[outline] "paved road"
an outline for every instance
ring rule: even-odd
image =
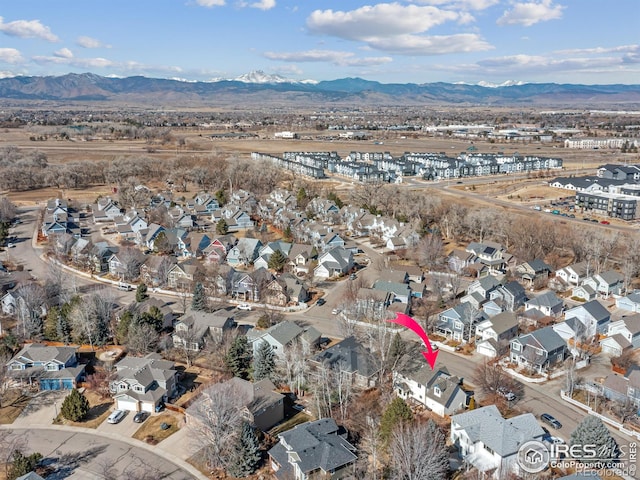
[[[50,480],[73,479],[83,480],[124,479],[149,480],[189,480],[206,477],[192,475],[168,459],[166,454],[159,455],[144,447],[138,446],[86,429],[64,429],[50,427],[13,428],[9,426],[12,436],[20,436],[24,438],[29,452],[40,452],[44,458],[44,463],[50,465],[54,473],[46,477]]]

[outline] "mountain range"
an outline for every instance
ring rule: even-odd
[[[640,85],[594,85],[508,82],[502,85],[483,84],[477,85],[458,83],[386,84],[359,78],[346,78],[328,81],[295,81],[257,71],[231,80],[223,79],[207,82],[192,82],[136,76],[122,78],[106,77],[90,73],[55,76],[22,76],[0,79],[0,105],[51,102],[55,104],[75,102],[102,104],[122,104],[154,106],[237,106],[366,105],[442,105],[446,104],[467,105],[561,106],[626,105],[640,105]]]

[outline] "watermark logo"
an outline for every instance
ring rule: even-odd
[[[533,474],[541,472],[550,466],[565,469],[569,468],[579,471],[598,469],[604,469],[612,473],[618,473],[622,472],[628,475],[634,476],[636,469],[636,458],[637,446],[636,442],[632,442],[627,445],[619,446],[599,446],[590,444],[580,445],[568,445],[564,443],[547,443],[535,440],[524,443],[518,450],[517,462],[522,471]]]
[[[538,473],[546,469],[550,463],[551,459],[551,453],[544,443],[537,441],[528,441],[519,448],[518,455],[518,464],[522,470],[528,473]]]

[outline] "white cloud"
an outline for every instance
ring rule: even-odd
[[[557,50],[553,53],[560,55],[585,55],[604,54],[620,52],[640,52],[640,45],[635,45],[626,45],[611,47],[596,47],[592,48],[572,49]]]
[[[458,10],[484,10],[494,5],[498,4],[501,0],[409,0],[415,3],[426,5],[441,6],[446,6]]]
[[[17,49],[11,48],[0,48],[0,62],[11,64],[18,64],[23,62],[23,58],[21,54]]]
[[[201,6],[209,8],[211,7],[218,6],[224,6],[225,4],[225,0],[196,0],[196,3]]]
[[[455,34],[457,35],[437,36],[399,35],[392,38],[378,38],[369,40],[369,45],[377,49],[392,53],[406,55],[437,55],[464,52],[486,51],[493,48],[490,44],[485,41],[477,34]]]
[[[260,0],[260,1],[253,3],[249,5],[250,7],[255,8],[262,10],[269,10],[275,7],[276,5],[276,1],[274,0]]]
[[[431,6],[401,5],[397,3],[383,3],[373,6],[364,6],[355,10],[349,11],[317,10],[311,13],[307,20],[307,27],[314,33],[330,35],[345,39],[366,41],[369,37],[388,37],[410,33],[420,33],[449,21],[456,21],[466,17],[459,13],[440,9]]]
[[[103,43],[101,41],[91,37],[85,36],[81,36],[77,38],[76,43],[80,47],[89,49],[98,48],[111,48],[111,46]]]
[[[493,47],[475,33],[437,36],[420,35],[430,29],[448,22],[464,24],[475,20],[468,12],[444,10],[431,6],[401,5],[397,3],[385,3],[372,6],[366,6],[350,11],[316,10],[307,18],[307,26],[311,32],[338,37],[343,39],[363,42],[370,48],[385,52],[407,55],[428,55],[489,50]]]
[[[64,58],[69,58],[67,59],[73,58],[73,53],[67,48],[63,48],[59,50],[53,53],[55,57]]]
[[[355,57],[354,53],[350,52],[326,50],[310,50],[299,52],[283,52],[279,53],[273,52],[265,52],[264,56],[272,60],[276,60],[288,62],[327,62],[339,66],[366,66],[386,64],[392,61],[392,57]]]
[[[18,20],[8,23],[4,23],[3,17],[0,17],[0,31],[1,31],[8,35],[23,38],[39,38],[51,42],[56,42],[59,40],[57,36],[52,33],[49,27],[45,26],[38,20]]]
[[[553,5],[551,0],[543,0],[539,2],[515,3],[511,9],[506,11],[497,21],[497,25],[522,25],[528,27],[540,22],[549,20],[560,19],[563,11],[565,7],[560,5]]]

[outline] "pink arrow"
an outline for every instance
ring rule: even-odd
[[[402,313],[396,313],[397,317],[394,319],[387,320],[387,321],[401,325],[411,330],[421,338],[427,348],[427,351],[421,352],[433,371],[435,364],[439,351],[440,350],[433,350],[428,336],[422,327],[418,323],[416,320]]]

